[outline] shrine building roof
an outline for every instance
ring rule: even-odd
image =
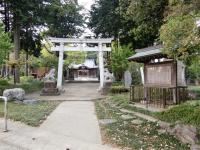
[[[153,46],[141,49],[137,49],[135,50],[136,52],[137,53],[127,59],[130,61],[135,61],[141,63],[149,62],[149,61],[153,59],[166,58],[166,54],[162,54],[164,53],[162,52],[163,46],[161,45],[156,45],[158,46]]]

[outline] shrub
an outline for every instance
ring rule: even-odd
[[[33,76],[23,76],[21,77],[20,78],[21,83],[34,82],[36,79],[35,80]]]
[[[200,127],[200,101],[193,101],[191,102],[187,102],[178,106],[176,106],[168,110],[161,112],[155,113],[155,116],[161,120],[169,122],[174,123],[178,121],[182,122],[180,123],[188,124]]]
[[[112,85],[113,86],[123,86],[123,82],[115,81],[117,82],[113,82]]]
[[[129,89],[128,89],[123,86],[112,86],[110,90],[111,93],[122,93],[129,92]]]
[[[8,88],[12,88],[13,86],[9,84],[8,80],[2,79],[0,79],[0,95],[3,95],[3,91]]]
[[[200,99],[200,86],[189,86],[189,89],[188,87],[189,92],[191,95],[195,95],[195,99]]]
[[[29,93],[37,91],[41,89],[43,85],[43,82],[42,82],[38,80],[34,79],[34,80],[30,82],[31,81],[22,83],[19,85],[18,86],[18,87],[23,89],[27,92],[25,93]]]
[[[9,85],[8,80],[2,79],[0,79],[0,86],[8,86]]]

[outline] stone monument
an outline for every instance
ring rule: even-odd
[[[124,83],[126,88],[130,88],[130,87],[132,83],[132,77],[130,71],[127,70],[124,74]]]
[[[53,69],[55,68],[51,69],[49,73],[44,77],[44,87],[41,92],[41,96],[49,96],[60,95],[59,89],[57,87],[57,83],[55,79],[55,69]]]

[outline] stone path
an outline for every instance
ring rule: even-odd
[[[102,144],[101,138],[100,131],[97,118],[95,112],[94,102],[88,100],[100,98],[100,96],[97,92],[98,84],[86,83],[82,83],[80,84],[69,84],[69,86],[66,83],[66,93],[53,100],[68,100],[59,105],[56,109],[39,128],[30,127],[18,122],[9,121],[9,129],[12,130],[7,133],[3,133],[3,121],[4,120],[0,119],[0,150],[65,150],[68,148],[71,150],[112,150],[116,149]],[[45,100],[52,100],[54,99],[49,97],[44,97]],[[28,96],[30,97],[39,96],[35,94]],[[74,87],[70,89],[70,87]]]
[[[48,100],[55,100],[72,101],[89,101],[99,99],[101,99],[105,97],[103,96],[98,93],[99,83],[66,83],[63,87],[63,88],[65,91],[65,92],[58,96],[40,96],[40,94],[41,93],[37,92],[30,94],[26,95],[26,99],[31,99]]]

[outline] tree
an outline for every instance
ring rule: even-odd
[[[23,0],[4,0],[0,3],[5,9],[5,11],[1,11],[2,15],[5,16],[3,19],[7,27],[11,26],[12,33],[14,42],[15,61],[19,61],[19,54],[21,49],[25,50],[27,54],[33,54],[38,56],[41,49],[41,40],[40,29],[45,29],[44,27],[48,28],[48,36],[67,37],[78,36],[81,31],[80,28],[83,20],[81,15],[79,14],[80,8],[71,1],[65,0],[62,1],[58,0],[29,0],[31,1]],[[16,68],[16,81],[19,82],[19,68]]]
[[[112,49],[111,58],[111,64],[112,72],[113,72],[115,77],[117,81],[121,81],[123,78],[124,73],[127,69],[128,71],[128,66],[129,62],[128,62],[127,58],[131,56],[133,53],[129,44],[129,46],[118,46],[115,44],[114,44]]]
[[[35,57],[32,55],[29,60],[30,60],[30,66],[37,68],[42,67],[52,68],[53,67],[57,68],[58,64],[58,60],[56,55],[52,53],[51,53],[48,51],[43,47],[41,53],[42,54],[38,57]]]
[[[40,25],[42,19],[40,19],[41,13],[43,8],[44,0],[32,0],[28,1],[22,0],[15,1],[17,0],[4,0],[3,3],[4,7],[5,5],[5,10],[3,13],[4,17],[5,16],[4,20],[6,27],[6,28],[10,28],[10,24],[13,37],[14,45],[14,47],[15,61],[19,61],[19,55],[21,48],[21,40],[20,42],[21,36],[21,32],[25,27],[31,29],[38,25]],[[19,82],[19,76],[20,72],[19,71],[19,67],[16,67],[15,72],[16,76],[15,77],[16,82]],[[7,21],[5,20],[9,20],[9,22]]]
[[[155,40],[159,37],[159,29],[163,22],[165,6],[166,8],[167,4],[167,0],[147,0],[149,1],[139,0],[97,0],[95,4],[92,7],[90,14],[91,17],[89,23],[89,27],[95,32],[96,36],[105,37],[113,37],[116,39],[120,38],[120,44],[127,45],[131,43],[133,48],[140,48],[148,46],[153,44]]]
[[[64,62],[65,66],[68,67],[71,65],[69,64],[80,64],[84,63],[85,59],[87,54],[84,52],[66,52],[67,56],[67,58]]]
[[[191,61],[190,65],[188,65],[186,71],[187,71],[186,74],[188,79],[191,79],[189,80],[193,82],[197,85],[199,85],[200,81],[200,56],[199,56],[197,57],[196,57],[192,60]]]
[[[192,16],[193,15],[182,15],[184,16],[171,17],[167,20],[166,24],[163,25],[160,30],[160,38],[164,43],[164,53],[166,53],[169,57],[174,59],[177,60],[183,60],[188,61],[198,55],[200,51],[200,33],[199,35],[200,28],[197,27],[196,22],[196,15]]]
[[[118,37],[119,32],[121,25],[119,13],[118,15],[116,9],[119,5],[119,1],[117,0],[98,0],[92,6],[90,13],[90,19],[88,25],[92,30],[95,33],[96,37],[100,37],[107,38],[114,37],[116,40]]]
[[[82,29],[80,28],[83,26],[84,20],[83,22],[83,17],[80,13],[80,12],[82,8],[77,5],[76,4],[69,1],[70,2],[63,2],[59,0],[55,0],[45,6],[44,15],[46,26],[48,29],[46,33],[47,36],[58,37],[65,38],[74,37],[72,36],[78,37],[82,33]]]
[[[159,31],[160,27],[163,23],[164,13],[165,8],[168,4],[167,0],[150,0],[146,1],[142,0],[133,0],[129,1],[125,0],[121,0],[120,3],[120,13],[124,19],[123,18],[125,26],[126,26],[126,22],[127,22],[132,25],[127,28],[122,29],[122,37],[121,41],[123,45],[124,42],[127,43],[127,41],[132,44],[134,48],[140,48],[152,45],[159,36]]]
[[[2,65],[4,62],[8,57],[9,52],[12,50],[13,46],[11,42],[11,39],[8,33],[5,33],[4,28],[5,30],[5,28],[2,22],[0,22],[0,55],[1,53],[0,58],[0,64]]]

